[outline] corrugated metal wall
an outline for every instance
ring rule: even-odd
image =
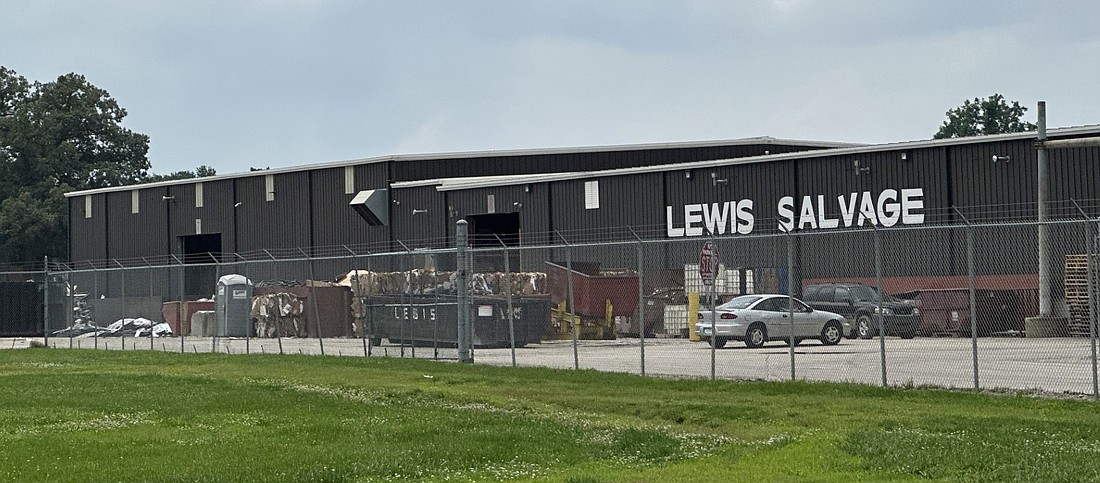
[[[360,190],[383,189],[388,187],[385,162],[376,164],[355,166],[351,193],[347,193],[345,167],[340,167],[312,171],[312,195],[310,207],[313,224],[313,247],[334,247],[358,245],[376,245],[385,243],[389,239],[386,227],[370,227],[348,204]]]
[[[628,149],[620,151],[602,151],[499,156],[438,158],[427,160],[409,160],[394,162],[394,181],[412,181],[438,178],[558,172],[590,171],[687,162],[725,159],[808,150],[816,147],[779,144],[750,144],[742,145],[687,147],[674,147],[647,149]]]
[[[1065,200],[1077,200],[1093,218],[1100,215],[1100,193],[1097,188],[1100,184],[1100,147],[1086,148],[1060,149],[1049,151],[1049,164],[1052,170],[1051,183],[1051,189],[1052,197]]]
[[[610,177],[606,176],[549,183],[552,208],[550,215],[552,229],[567,234],[573,232],[572,236],[578,240],[615,238],[620,239],[633,239],[628,230],[612,231],[617,228],[633,227],[637,230],[663,225],[664,219],[664,196],[658,188],[662,183],[662,173],[656,172]],[[599,208],[586,209],[586,182],[598,182]]]
[[[532,184],[502,186],[490,188],[445,192],[449,205],[453,210],[454,216],[449,219],[448,232],[453,238],[454,222],[465,216],[489,213],[488,208],[488,196],[493,196],[495,213],[519,213],[521,236],[524,244],[540,244],[551,243],[549,234],[551,230],[549,193],[547,183],[530,183]]]
[[[174,255],[182,255],[181,236],[200,234],[221,234],[221,250],[226,253],[235,252],[234,225],[234,218],[238,209],[235,205],[233,179],[202,182],[202,207],[196,206],[197,190],[195,184],[175,185],[167,187],[168,193],[173,199],[168,205],[170,225],[169,242]]]
[[[449,214],[445,193],[436,192],[436,185],[395,189],[391,191],[392,202],[390,208],[390,215],[394,245],[391,249],[402,250],[401,244],[395,243],[399,240],[410,248],[432,248],[448,246],[448,224],[454,221]],[[387,227],[371,227],[375,230],[382,230]]]
[[[102,260],[108,258],[106,242],[107,237],[106,194],[95,194],[68,198],[70,221],[70,252],[69,259],[75,261]],[[86,218],[85,203],[86,196],[92,199],[92,216]]]
[[[769,233],[776,231],[777,203],[780,197],[795,193],[794,161],[779,162],[734,164],[713,168],[666,172],[664,182],[667,199],[666,205],[671,208],[673,216],[672,229],[685,228],[685,204],[739,203],[745,200],[752,200],[752,234]],[[746,239],[737,241],[735,249],[728,241],[721,254],[722,262],[730,267],[773,267],[785,264],[785,257],[782,261],[774,260],[772,240]],[[706,239],[700,238],[682,237],[680,243],[668,245],[665,250],[665,266],[669,268],[683,267],[685,263],[697,263],[699,251]],[[748,229],[746,220],[737,221],[736,207],[730,206],[731,221],[726,233],[732,233],[739,225],[743,231]],[[662,231],[668,229],[662,212]]]
[[[274,174],[274,199],[267,202],[265,184],[265,175],[259,173],[254,177],[236,179],[236,189],[238,200],[241,204],[237,209],[238,245],[238,252],[246,252],[264,249],[288,249],[311,246],[310,214],[309,205],[310,180],[311,172],[299,172]]]
[[[139,259],[144,256],[169,253],[170,249],[167,242],[167,206],[169,202],[163,198],[169,192],[163,187],[138,190],[139,213],[132,213],[132,190],[109,193],[105,196],[107,200],[105,212],[107,224],[107,257],[118,260]]]
[[[953,207],[961,207],[965,216],[986,222],[1000,218],[1034,217],[1035,183],[1035,152],[1032,138],[1007,141],[974,142],[757,163],[737,163],[691,171],[679,170],[441,192],[433,186],[393,189],[390,226],[369,227],[347,207],[343,167],[275,174],[275,200],[265,201],[265,172],[246,177],[204,182],[204,207],[194,207],[194,183],[143,189],[139,192],[140,214],[131,214],[130,190],[93,195],[93,218],[85,219],[83,196],[69,198],[72,260],[139,257],[179,252],[179,235],[195,234],[195,219],[202,219],[202,233],[221,233],[224,252],[268,249],[371,244],[400,249],[393,239],[420,246],[450,246],[454,222],[464,215],[488,213],[488,196],[493,195],[496,213],[518,212],[525,243],[553,243],[552,231],[577,232],[576,238],[629,239],[627,226],[656,238],[666,235],[666,206],[682,218],[684,205],[752,199],[753,235],[776,233],[779,198],[792,195],[796,219],[803,196],[822,197],[826,218],[839,219],[837,197],[868,192],[874,196],[886,189],[921,188],[925,223],[959,223]],[[482,175],[587,170],[716,159],[806,149],[797,145],[724,146],[381,162],[354,166],[356,190],[387,187],[391,181]],[[1052,198],[1063,203],[1100,199],[1100,170],[1094,169],[1100,148],[1051,151]],[[952,247],[944,260],[914,257],[906,269],[915,273],[957,273],[964,258],[965,237],[953,232],[915,233],[904,242],[915,249]],[[798,261],[809,275],[821,269],[814,261],[844,257],[852,275],[869,271],[867,252],[872,240],[855,237],[842,244],[820,243],[802,246]],[[773,247],[748,243],[736,249],[737,265],[778,264]],[[695,255],[697,243],[687,242],[664,253],[665,264],[672,268]],[[1021,261],[989,262],[984,271],[1035,270],[1029,256]],[[600,209],[584,209],[585,181],[599,181]],[[1012,240],[983,240],[990,248],[1012,249]],[[1100,201],[1081,204],[1095,217]],[[1060,253],[1083,249],[1073,242],[1060,249]],[[1010,157],[1010,161],[993,163],[993,155]]]
[[[1037,182],[1037,159],[1033,141],[1021,140],[951,146],[947,148],[950,161],[950,177],[954,188],[953,195],[955,207],[987,207],[992,204],[1002,205],[996,212],[980,213],[975,210],[963,210],[964,215],[971,218],[980,218],[986,221],[994,221],[998,216],[1005,219],[1036,216]],[[1010,161],[992,162],[993,155],[1011,157]],[[1060,193],[1051,199],[1062,198]]]

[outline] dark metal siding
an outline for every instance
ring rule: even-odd
[[[235,179],[238,199],[243,204],[237,209],[238,241],[238,251],[246,252],[264,249],[288,249],[305,248],[310,246],[309,213],[309,172],[274,174],[275,201],[265,201],[265,177],[262,173],[252,177]]]
[[[944,220],[951,214],[946,176],[946,162],[942,148],[911,151],[892,151],[799,160],[798,165],[798,194],[794,199],[795,227],[814,232],[812,225],[800,226],[798,218],[803,197],[809,196],[816,214],[818,210],[818,196],[822,195],[827,219],[840,220],[836,229],[816,229],[819,233],[835,230],[836,234],[824,233],[814,237],[801,238],[799,258],[803,277],[866,277],[875,274],[873,253],[874,249],[873,233],[867,231],[857,234],[839,233],[846,229],[869,229],[876,225],[871,219],[860,223],[859,203],[865,192],[875,201],[882,191],[921,188],[923,208],[915,212],[924,215],[926,224]],[[954,260],[945,261],[928,257],[911,257],[896,268],[898,275],[925,274],[932,275],[945,271],[954,272]],[[945,242],[954,244],[954,240],[943,240],[944,232],[908,232],[904,244],[909,248],[917,246],[938,251]],[[855,207],[857,211],[849,227],[842,218],[838,197],[843,196],[849,201],[855,192],[857,199]],[[894,229],[902,229],[905,225],[899,220]]]
[[[70,261],[88,261],[103,260],[107,258],[107,233],[106,194],[87,195],[92,197],[92,218],[85,218],[85,196],[80,196],[69,198],[70,214]]]
[[[624,227],[646,230],[664,224],[664,198],[661,192],[662,173],[651,173],[569,180],[550,183],[551,209],[551,228],[578,240],[633,239],[633,235]],[[586,181],[598,181],[599,197],[599,209],[585,209],[585,185]]]
[[[674,216],[682,221],[684,204],[706,204],[747,199],[753,200],[754,233],[767,233],[775,230],[777,213],[776,206],[780,197],[794,193],[793,161],[778,161],[769,163],[753,163],[692,170],[686,170],[665,172],[664,183],[667,195],[667,205],[673,207]],[[664,224],[664,211],[662,207],[661,218]]]
[[[637,150],[581,152],[527,155],[493,156],[470,158],[447,158],[395,162],[394,181],[410,181],[426,179],[454,177],[586,171],[660,165],[687,162],[726,159],[807,150],[814,147],[765,144],[643,149]]]
[[[392,202],[390,208],[390,215],[393,232],[395,250],[402,249],[401,242],[410,248],[433,248],[450,246],[454,244],[448,240],[448,224],[453,224],[458,218],[450,216],[444,193],[438,192],[435,185],[395,189],[391,191]]]
[[[375,245],[386,242],[389,238],[386,226],[369,226],[348,204],[359,190],[386,188],[385,164],[355,166],[355,180],[354,193],[345,194],[345,171],[343,167],[312,171],[312,193],[311,206],[313,221],[313,246],[318,247],[328,247],[337,248],[342,246]]]
[[[1081,207],[1092,217],[1100,216],[1100,166],[1098,162],[1100,158],[1100,147],[1086,148],[1062,149],[1050,150],[1048,158],[1051,172],[1051,201],[1064,203],[1075,199]],[[1069,205],[1064,208],[1069,210]]]
[[[135,214],[131,213],[131,190],[107,193],[106,209],[108,234],[108,258],[119,260],[128,259],[137,259],[166,253],[168,248],[166,243],[168,230],[166,212],[168,202],[162,198],[168,193],[164,187],[139,190],[139,213]]]
[[[550,205],[548,197],[549,190],[546,183],[533,183],[526,185],[513,185],[487,188],[445,192],[450,206],[456,215],[449,220],[448,232],[453,235],[454,230],[453,225],[455,221],[466,216],[488,213],[488,195],[494,195],[495,213],[519,213],[521,237],[522,243],[528,245],[552,243],[550,219]]]
[[[1016,141],[985,143],[952,146],[948,148],[951,166],[949,174],[954,187],[953,197],[956,206],[973,208],[962,210],[966,217],[995,222],[998,218],[1007,219],[1034,218],[1036,214],[1037,184],[1037,161],[1033,140]],[[995,155],[1011,156],[1011,160],[994,163],[991,158]],[[992,205],[999,205],[994,210]]]
[[[664,183],[666,194],[666,205],[672,208],[674,228],[684,228],[684,205],[735,202],[752,199],[753,235],[772,233],[776,230],[777,203],[780,197],[795,193],[794,161],[779,161],[769,163],[752,163],[691,170],[669,171],[664,173]],[[775,267],[785,264],[785,257],[781,262],[774,253],[773,240],[752,239],[742,236],[735,236],[734,240],[724,240],[719,248],[721,262],[730,267]],[[664,267],[682,268],[686,263],[696,263],[705,238],[683,237],[677,242],[664,247]],[[662,211],[662,226],[655,236],[664,238],[668,227],[663,220],[666,212]]]
[[[196,220],[201,220],[201,234],[221,234],[222,252],[229,253],[235,251],[234,226],[235,206],[236,201],[233,197],[233,180],[218,180],[203,182],[203,207],[196,207],[196,184],[168,186],[168,194],[174,198],[168,205],[168,216],[171,224],[168,243],[171,247],[171,254],[182,255],[181,236],[196,234]]]

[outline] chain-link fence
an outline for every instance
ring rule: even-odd
[[[1037,223],[876,228],[653,240],[636,234],[633,240],[600,243],[559,233],[540,238],[541,246],[521,246],[497,236],[471,238],[467,249],[409,249],[389,253],[284,251],[150,260],[120,260],[76,266],[48,263],[40,270],[16,270],[0,273],[0,302],[11,316],[5,329],[13,347],[36,335],[48,346],[113,350],[404,357],[459,360],[466,342],[474,363],[604,370],[681,377],[840,381],[880,385],[1029,390],[1097,395],[1096,300],[1097,222],[1093,220],[1049,222],[1049,290],[1040,290]],[[460,297],[459,280],[465,280],[466,297]]]

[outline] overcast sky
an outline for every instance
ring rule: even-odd
[[[711,1],[329,1],[325,0],[107,1],[0,0],[0,63],[30,79],[46,82],[73,71],[109,92],[129,112],[125,126],[150,136],[152,172],[163,173],[211,164],[220,173],[399,154],[730,139],[761,136],[795,139],[881,143],[931,138],[950,109],[969,99],[1000,93],[1029,107],[1028,119],[1034,121],[1036,100],[1047,100],[1050,127],[1100,124],[1100,1],[829,0]]]

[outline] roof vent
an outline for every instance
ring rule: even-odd
[[[389,198],[387,189],[376,189],[372,190],[359,191],[349,204],[369,225],[374,226],[388,225],[389,217]]]

